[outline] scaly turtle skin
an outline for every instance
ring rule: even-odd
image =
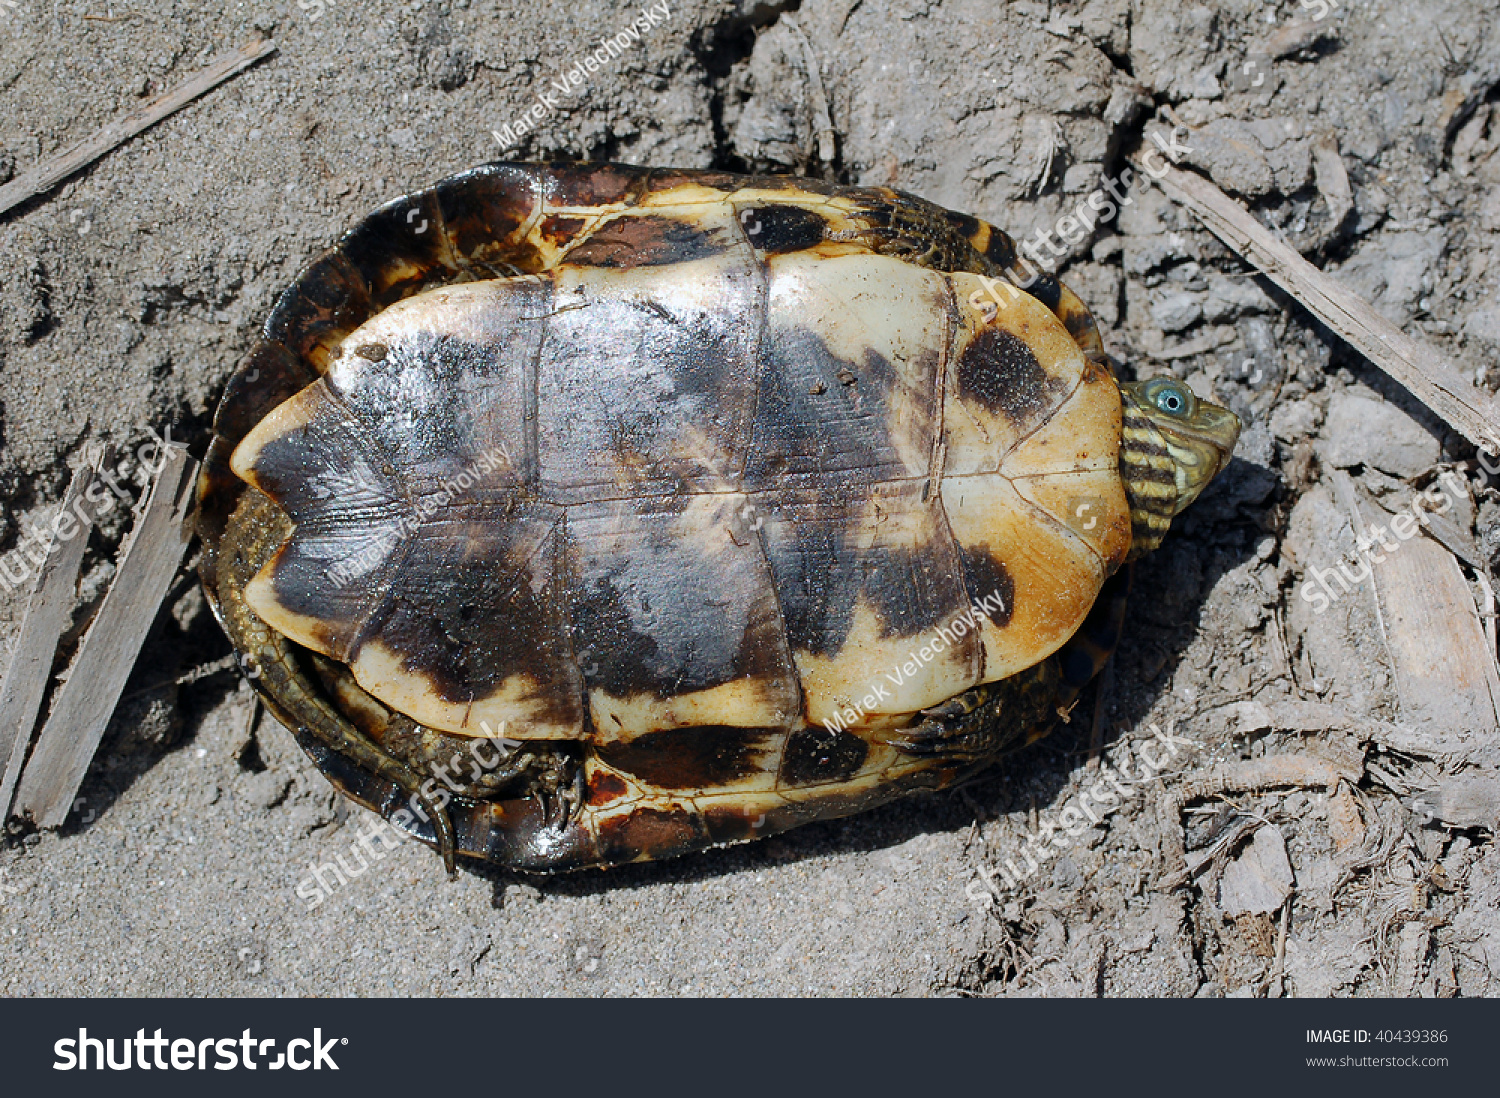
[[[765,835],[955,783],[1053,725],[1101,664],[1119,633],[1126,561],[1158,545],[1170,521],[1229,460],[1239,421],[1168,378],[1118,386],[1087,307],[1056,280],[1024,269],[999,229],[889,189],[840,187],[802,179],[596,165],[488,164],[382,207],[307,268],[277,304],[259,344],[227,384],[198,491],[204,589],[264,700],[341,791],[441,849],[539,872],[646,860]],[[520,746],[471,752],[485,736]]]

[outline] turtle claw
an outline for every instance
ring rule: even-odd
[[[981,758],[993,750],[995,738],[989,730],[972,722],[963,722],[953,725],[929,719],[914,728],[904,730],[904,735],[889,740],[889,744],[910,755],[931,758],[944,757],[965,761]]]
[[[451,818],[444,804],[438,803],[419,790],[415,793],[433,825],[437,847],[450,881],[457,878],[456,865],[456,838]]]
[[[584,806],[586,794],[586,786],[583,769],[579,767],[575,770],[572,780],[553,791],[551,795],[544,789],[537,792],[546,826],[554,830],[562,830],[577,816]]]
[[[1001,737],[998,733],[993,709],[986,704],[993,699],[988,689],[976,689],[950,699],[920,714],[925,719],[888,740],[891,745],[910,755],[928,758],[946,758],[958,761],[974,761],[990,755],[1000,746]]]

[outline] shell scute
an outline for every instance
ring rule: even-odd
[[[937,382],[949,325],[950,297],[940,275],[877,256],[858,255],[825,260],[799,253],[771,258],[766,263],[769,283],[762,357],[763,371],[746,481],[753,489],[810,477],[823,486],[840,481],[870,482],[929,475],[939,414]]]
[[[541,491],[560,502],[582,502],[606,496],[674,493],[684,481],[702,491],[736,486],[746,461],[755,400],[758,297],[760,290],[747,248],[679,266],[619,270],[566,266],[555,271],[556,292],[537,366],[537,441]],[[579,362],[593,363],[593,369],[579,370]]]
[[[323,372],[336,354],[343,339],[373,313],[375,308],[362,275],[337,248],[309,264],[299,277],[295,293],[283,293],[266,324],[265,336],[268,341],[279,342],[293,355],[309,364],[319,373]]]
[[[542,258],[527,234],[542,212],[542,174],[537,165],[497,164],[483,166],[442,181],[434,188],[444,229],[454,253],[478,269],[492,264],[496,274],[518,272],[533,273],[542,269]]]
[[[757,540],[745,533],[743,496],[707,494],[582,504],[569,508],[569,531],[576,548],[572,608],[574,642],[584,669],[593,726],[599,739],[632,739],[657,730],[691,726],[788,727],[801,708],[794,666],[784,643],[774,588]]]

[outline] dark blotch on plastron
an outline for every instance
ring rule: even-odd
[[[287,610],[311,620],[309,627],[318,645],[341,659],[347,654],[347,646],[363,624],[369,607],[368,589],[365,584],[336,585],[330,578],[328,560],[298,553],[294,544],[275,558],[272,586],[276,602]],[[358,546],[351,546],[351,552],[358,552]],[[379,568],[370,571],[378,575]]]
[[[759,505],[765,521],[761,531],[791,648],[820,656],[837,656],[845,645],[854,609],[861,600],[872,606],[879,618],[882,636],[917,636],[961,614],[969,599],[959,576],[959,559],[938,501],[921,499],[919,484],[868,488],[854,487],[765,492]],[[873,506],[887,517],[878,529],[904,531],[899,537],[880,537],[862,548],[861,528]],[[916,511],[918,522],[908,521]]]
[[[842,483],[883,481],[908,475],[889,433],[887,402],[902,382],[890,360],[869,348],[860,363],[835,354],[816,330],[799,325],[770,331],[761,349],[764,362],[744,479],[749,491],[775,487],[784,474],[830,474],[826,480]],[[840,373],[854,374],[860,384],[844,384]]]
[[[670,697],[675,684],[661,676],[648,673],[661,662],[658,645],[652,637],[634,630],[630,610],[621,593],[606,576],[595,580],[591,586],[575,593],[572,610],[573,636],[588,639],[587,659],[581,659],[584,685],[588,689],[601,691],[613,697],[626,697],[645,692]]]
[[[978,333],[963,353],[957,365],[959,397],[977,403],[993,414],[1002,414],[1020,429],[1029,426],[1050,410],[1050,399],[1058,385],[1045,371],[1029,346],[1016,335],[999,328],[987,328]]]
[[[588,290],[583,303],[551,315],[537,363],[537,416],[535,428],[543,492],[564,503],[583,503],[601,493],[637,496],[678,492],[681,480],[707,476],[730,480],[742,462],[756,400],[757,282],[752,276],[752,252],[741,241],[723,262],[710,261],[693,274],[708,283],[697,302],[674,290],[688,274],[676,266],[644,268],[623,282],[606,269],[576,269]],[[721,219],[722,235],[739,240],[738,233]],[[576,251],[563,261],[574,264]],[[593,248],[593,237],[580,246]]]
[[[574,508],[569,515],[570,531],[578,546],[573,589],[574,647],[592,685],[618,698],[646,694],[667,700],[734,682],[763,689],[777,713],[798,708],[795,670],[783,645],[771,581],[754,534],[737,542],[724,532],[733,504],[717,501],[714,511],[688,507],[689,496],[640,499]]]
[[[440,182],[434,190],[452,246],[465,258],[492,259],[502,256],[512,265],[530,273],[540,268],[539,258],[532,252],[518,248],[520,229],[528,223],[539,202],[539,182],[537,166],[502,163],[474,169]]]
[[[949,623],[963,612],[965,591],[956,581],[956,557],[951,544],[928,542],[912,547],[887,548],[877,556],[872,554],[863,590],[880,619],[882,637],[917,637]]]
[[[820,656],[833,656],[842,649],[850,628],[856,599],[866,577],[846,545],[846,537],[864,507],[867,489],[856,493],[834,489],[824,492],[770,493],[758,504],[766,518],[761,534],[776,588],[789,647]]]
[[[625,782],[618,776],[605,771],[596,771],[590,778],[588,783],[587,804],[596,807],[606,804],[626,794],[629,788]]]
[[[811,728],[792,733],[787,742],[778,779],[785,785],[800,786],[818,783],[843,781],[859,770],[867,758],[869,747],[867,742],[853,733],[823,728]]]
[[[599,757],[610,766],[663,789],[704,789],[733,783],[762,769],[759,758],[765,747],[768,734],[765,730],[717,726],[700,726],[647,733],[632,740],[601,743],[595,748]]]
[[[719,225],[686,220],[676,216],[623,215],[601,225],[576,247],[567,253],[563,261],[570,265],[620,269],[644,266],[662,266],[709,258],[729,251],[734,244]]]
[[[820,213],[801,207],[790,205],[743,206],[738,215],[739,221],[751,245],[758,250],[770,254],[781,254],[812,248],[824,240],[828,222]]]
[[[474,515],[470,532],[450,529],[441,534],[430,523],[404,541],[406,556],[391,581],[390,593],[365,633],[401,657],[404,670],[423,677],[432,692],[450,704],[460,705],[494,695],[512,675],[525,675],[538,684],[530,702],[540,703],[543,719],[562,726],[582,726],[580,688],[566,636],[566,620],[554,579],[556,531],[538,537],[535,527],[548,521],[541,515],[524,524],[492,510]],[[455,509],[449,507],[438,522],[453,523]]]
[[[664,811],[640,808],[618,817],[607,817],[598,824],[600,856],[607,862],[629,862],[644,857],[658,859],[700,848],[708,843],[708,835],[702,820],[683,809]]]
[[[990,608],[988,618],[994,625],[1003,627],[1010,622],[1014,607],[1014,582],[1004,564],[993,556],[987,544],[974,547],[960,547],[963,579],[972,605],[976,601]],[[1001,597],[1001,607],[994,608],[994,595]]]

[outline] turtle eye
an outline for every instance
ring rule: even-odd
[[[1146,384],[1144,394],[1148,401],[1163,413],[1176,418],[1187,418],[1193,415],[1196,409],[1197,401],[1195,395],[1185,386],[1172,378],[1156,378]]]

